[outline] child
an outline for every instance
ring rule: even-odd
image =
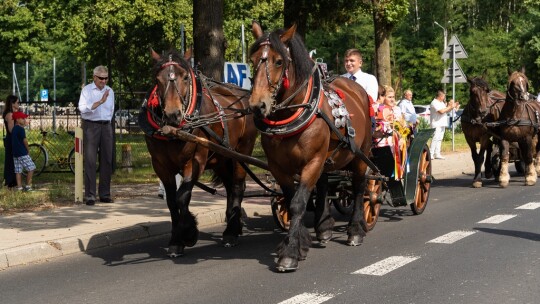
[[[17,190],[32,191],[32,179],[33,171],[37,168],[28,153],[29,150],[24,127],[26,124],[26,118],[29,116],[24,113],[19,111],[13,113],[12,117],[15,123],[15,124],[12,130],[12,145],[16,178],[17,184]],[[22,188],[22,172],[24,168],[27,171],[26,186]]]

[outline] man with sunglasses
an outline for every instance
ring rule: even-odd
[[[84,186],[85,184],[84,200],[88,206],[94,205],[96,200],[96,168],[98,152],[99,149],[99,201],[103,203],[113,203],[110,189],[113,161],[113,130],[111,122],[114,112],[114,91],[107,85],[108,77],[108,69],[103,66],[97,66],[93,71],[93,82],[87,85],[82,89],[78,106],[81,114],[83,134]]]

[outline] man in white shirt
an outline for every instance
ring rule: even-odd
[[[112,203],[110,185],[112,173],[113,147],[113,131],[111,122],[114,112],[114,91],[107,85],[108,79],[108,69],[103,66],[97,66],[93,71],[93,82],[87,85],[82,89],[78,106],[81,114],[83,133],[83,140],[84,182],[85,188],[84,199],[87,205],[91,206],[95,204],[96,196],[96,167],[98,151],[100,156],[99,161],[100,165],[99,172],[99,200],[103,203]]]
[[[345,52],[344,57],[344,66],[348,73],[341,75],[355,81],[363,87],[371,98],[373,103],[377,100],[378,94],[378,84],[377,80],[374,75],[369,74],[362,71],[361,68],[363,63],[362,56],[361,52],[357,49],[350,49]]]
[[[417,123],[417,115],[414,108],[412,101],[412,98],[413,94],[411,90],[407,89],[404,93],[404,98],[398,102],[398,105],[405,119],[410,125],[415,126]]]
[[[446,95],[444,91],[439,90],[436,97],[433,100],[430,105],[430,124],[432,128],[435,128],[435,132],[432,140],[430,150],[431,156],[435,159],[444,159],[441,154],[441,147],[444,136],[445,129],[448,124],[447,113],[454,109],[459,109],[459,104],[451,100],[446,105],[445,99]]]

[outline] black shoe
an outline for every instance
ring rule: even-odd
[[[95,200],[87,200],[86,203],[86,205],[91,206],[95,205]]]
[[[113,200],[110,198],[100,198],[100,202],[103,203],[113,203]]]

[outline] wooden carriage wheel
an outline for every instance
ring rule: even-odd
[[[418,167],[418,178],[415,195],[414,202],[410,204],[411,209],[414,214],[418,215],[423,213],[427,205],[430,190],[431,180],[431,158],[428,146],[426,144],[422,151]]]
[[[282,231],[288,231],[290,224],[289,212],[286,206],[284,196],[273,196],[271,202],[271,208],[273,216],[275,222]]]
[[[381,205],[381,201],[380,197],[382,192],[382,181],[378,180],[367,180],[366,185],[366,190],[364,195],[363,208],[364,212],[363,212],[367,230],[370,231],[373,229],[378,219]]]

